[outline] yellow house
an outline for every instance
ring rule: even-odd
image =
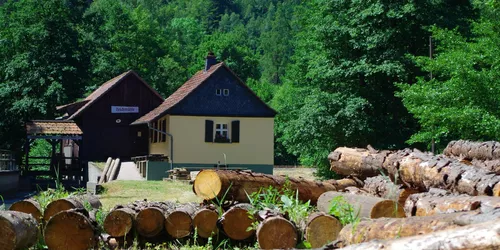
[[[148,170],[152,175],[159,176],[166,169],[178,167],[184,167],[191,169],[213,168],[217,165],[231,169],[249,169],[255,172],[268,173],[272,174],[274,159],[274,119],[276,112],[265,103],[240,79],[223,62],[217,63],[214,54],[209,54],[206,59],[205,68],[199,71],[170,96],[158,107],[134,122],[133,125],[146,124],[150,127],[149,154],[160,154],[169,156],[170,161],[169,166],[157,167],[159,171]]]

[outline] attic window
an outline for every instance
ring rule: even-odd
[[[229,89],[224,89],[223,92],[224,96],[229,96]]]
[[[217,96],[221,96],[222,94],[222,89],[216,89],[216,94]]]

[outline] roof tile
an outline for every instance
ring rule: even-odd
[[[27,134],[33,135],[38,134],[38,135],[42,134],[47,135],[79,135],[83,134],[81,130],[75,122],[66,120],[62,121],[40,121],[34,120],[36,121],[32,121],[26,122],[26,128]]]

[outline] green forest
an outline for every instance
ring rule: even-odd
[[[500,138],[500,0],[399,0],[189,0],[0,0],[0,148],[20,151],[24,142],[24,121],[32,119],[52,119],[58,116],[54,107],[81,99],[104,82],[128,70],[134,70],[166,98],[203,66],[207,51],[213,51],[219,61],[224,61],[266,102],[278,112],[275,122],[275,164],[299,164],[320,167],[320,173],[325,174],[327,154],[338,146],[365,147],[369,144],[379,149],[398,149],[410,146],[428,150],[433,140],[438,150],[454,139],[489,140]]]

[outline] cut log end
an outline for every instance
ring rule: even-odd
[[[210,209],[201,209],[194,215],[192,223],[193,223],[193,227],[195,228],[198,235],[199,236],[203,238],[208,238],[217,233],[217,224],[218,216],[217,212],[214,211]]]
[[[190,215],[182,211],[174,211],[167,216],[165,220],[165,227],[167,231],[168,234],[174,238],[177,239],[189,236],[191,232],[192,226],[192,219]]]
[[[22,212],[14,211],[0,211],[0,249],[26,249],[32,246],[37,242],[38,236],[38,229],[36,220],[30,215]]]
[[[76,201],[71,199],[59,199],[49,203],[44,212],[43,218],[45,222],[48,222],[50,218],[59,212],[77,208],[83,208],[83,205],[79,204],[80,203]]]
[[[16,211],[25,213],[30,214],[36,219],[38,223],[40,223],[42,219],[42,211],[40,206],[37,202],[30,200],[24,200],[13,203],[9,209],[9,210],[14,211]]]
[[[281,217],[272,217],[263,221],[259,226],[257,230],[257,237],[258,243],[261,249],[287,249],[294,248],[297,243],[297,231],[295,227],[292,223],[285,219]]]
[[[217,173],[213,170],[203,170],[197,175],[193,185],[195,193],[200,197],[206,200],[210,200],[218,196],[221,191],[222,187],[222,183]]]
[[[391,200],[383,200],[374,205],[371,211],[370,218],[380,218],[384,217],[401,218],[405,217],[404,207],[398,203]]]
[[[255,230],[248,231],[247,229],[252,225],[253,220],[249,218],[248,210],[238,207],[234,207],[229,210],[223,215],[222,227],[224,231],[228,237],[234,240],[244,240],[250,238],[255,232]]]
[[[160,209],[154,207],[150,207],[144,209],[139,212],[136,219],[137,225],[137,232],[141,235],[147,237],[153,237],[160,233],[163,230],[164,226],[165,217],[163,213]]]
[[[330,242],[334,241],[336,239],[342,228],[342,225],[338,219],[332,216],[322,213],[311,215],[305,229],[305,236],[306,240],[310,243],[312,248],[319,248]]]
[[[80,213],[72,211],[63,211],[53,216],[48,222],[45,229],[45,241],[49,249],[76,249],[74,250],[83,249],[81,250],[91,249],[96,246],[97,240],[95,234],[94,228],[89,219]]]
[[[119,209],[116,210],[112,211],[107,215],[103,224],[104,230],[110,235],[114,237],[121,237],[127,235],[130,231],[133,226],[133,218],[131,214]]]

